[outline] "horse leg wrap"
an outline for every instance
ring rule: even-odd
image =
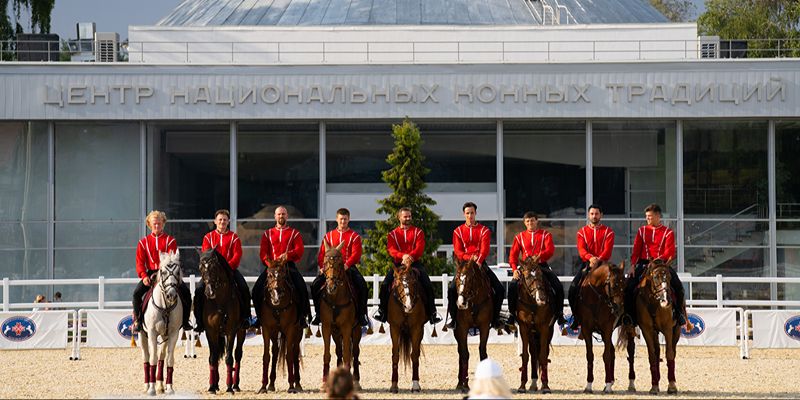
[[[239,363],[235,363],[234,366],[234,373],[233,378],[235,386],[236,385],[238,385],[240,381],[239,375],[240,371],[240,365]]]
[[[668,381],[670,382],[674,382],[676,381],[675,370],[675,360],[667,360],[666,362],[668,370]]]
[[[149,368],[149,383],[155,383],[156,381],[156,365],[150,365]]]
[[[398,365],[393,365],[392,370],[392,381],[393,383],[398,382],[399,378]]]
[[[233,367],[231,366],[226,366],[226,385],[230,388],[233,384]]]
[[[157,375],[156,380],[162,382],[164,381],[164,360],[160,360],[158,361],[157,370]]]
[[[174,367],[167,367],[166,383],[167,385],[171,385],[173,382],[173,377]]]
[[[144,362],[143,366],[144,368],[144,383],[149,383],[149,372],[150,366],[149,362]]]
[[[659,363],[655,362],[654,365],[651,365],[651,381],[652,385],[657,386],[660,380],[660,370]]]
[[[209,385],[214,385],[217,381],[218,378],[215,377],[216,373],[216,367],[213,365],[209,365]]]
[[[323,382],[327,382],[327,378],[330,370],[330,368],[329,364],[325,364],[323,367],[323,376],[322,378]]]
[[[548,376],[548,369],[546,361],[545,363],[541,364],[541,371],[540,376],[541,382],[546,385],[549,381]]]

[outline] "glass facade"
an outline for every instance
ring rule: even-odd
[[[165,211],[170,219],[165,230],[177,238],[187,274],[196,272],[196,251],[216,209],[228,208],[244,246],[243,274],[259,274],[258,246],[262,232],[272,225],[275,206],[288,205],[291,225],[300,230],[307,249],[299,267],[307,275],[315,274],[319,240],[324,232],[334,228],[334,211],[347,206],[353,213],[353,227],[363,234],[375,221],[376,200],[389,191],[380,176],[392,146],[391,125],[399,120],[333,121],[190,123],[171,122],[0,122],[0,274],[11,279],[58,278],[133,277],[135,244],[147,231],[142,219],[151,208]],[[452,229],[462,223],[460,207],[464,201],[479,199],[479,220],[493,231],[491,263],[505,263],[514,237],[522,229],[521,214],[530,210],[540,214],[542,226],[553,234],[557,251],[550,264],[559,275],[572,275],[578,262],[574,233],[585,223],[585,206],[595,202],[605,207],[605,223],[617,232],[613,260],[629,259],[635,231],[643,222],[642,208],[653,201],[662,205],[664,221],[680,235],[678,269],[695,276],[800,277],[800,130],[800,121],[734,120],[595,120],[421,120],[430,194],[447,200],[438,206],[446,210],[438,229],[444,243],[439,253],[447,257],[452,251]],[[725,284],[725,297],[732,299],[800,300],[800,284]],[[12,289],[12,301],[31,300],[37,291],[63,291],[65,302],[95,298],[91,287]],[[714,284],[694,284],[693,298],[713,298]],[[109,289],[106,299],[128,299],[130,288]]]

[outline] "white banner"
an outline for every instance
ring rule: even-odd
[[[800,310],[759,310],[757,311],[751,311],[752,315],[753,343],[753,348],[800,348]]]
[[[689,308],[687,311],[688,316],[694,327],[689,333],[682,327],[679,341],[679,345],[708,346],[737,346],[737,334],[736,309],[706,308]]]
[[[133,321],[130,308],[121,310],[89,310],[86,312],[87,316],[87,336],[86,347],[99,347],[103,348],[112,347],[130,347],[132,335],[130,329]],[[139,336],[135,334],[137,342]]]
[[[46,349],[67,348],[68,316],[71,311],[32,311],[34,312],[0,313],[0,349]]]

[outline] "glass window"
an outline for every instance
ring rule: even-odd
[[[0,221],[47,221],[48,142],[47,123],[5,122],[0,122]]]
[[[421,132],[423,142],[422,149],[425,158],[424,165],[431,170],[425,179],[429,184],[428,190],[435,192],[446,192],[450,191],[461,192],[496,192],[496,134],[497,130],[496,122],[468,121],[461,122],[445,122],[423,121],[417,123]],[[457,184],[457,186],[446,186],[441,184]]]
[[[547,122],[519,121],[505,121],[503,130],[505,210],[506,216],[519,219],[526,211],[532,211],[548,217],[583,217],[585,204],[585,166],[585,122],[579,121]]]
[[[326,124],[326,172],[328,192],[344,192],[348,193],[375,192],[388,190],[382,180],[381,173],[389,167],[386,161],[387,156],[393,151],[392,123],[387,120],[377,122],[331,122]]]
[[[283,204],[289,208],[290,219],[305,218],[318,218],[319,178],[319,125],[315,123],[299,123],[297,124],[239,124],[237,140],[238,154],[238,219],[262,219],[273,220],[274,209],[276,205]]]
[[[776,201],[777,205],[776,210],[778,220],[789,218],[800,219],[800,156],[800,121],[784,121],[776,123],[776,133],[775,137],[776,149]]]
[[[153,124],[148,126],[148,192],[152,208],[164,211],[170,220],[193,219],[211,219],[215,210],[222,208],[230,208],[230,130],[228,124],[163,124]]]

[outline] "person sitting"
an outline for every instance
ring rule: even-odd
[[[580,316],[578,312],[578,298],[580,286],[584,278],[589,271],[596,268],[604,262],[608,262],[611,258],[615,236],[612,229],[600,223],[603,215],[602,209],[599,205],[593,204],[589,207],[587,214],[589,222],[576,233],[576,241],[579,254],[581,261],[581,265],[576,274],[568,291],[568,300],[572,311],[573,319],[570,329],[577,330],[580,324]]]

